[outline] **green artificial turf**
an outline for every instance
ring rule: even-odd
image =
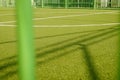
[[[34,26],[39,26],[34,28],[33,27],[35,39],[34,37],[36,56],[36,79],[39,80],[92,80],[92,78],[98,78],[95,80],[116,80],[117,69],[118,47],[118,29],[115,29],[120,25],[104,25],[98,26],[99,24],[114,23],[119,23],[119,15],[117,10],[105,10],[73,9],[41,9],[37,8],[33,10],[33,20]],[[0,25],[4,25],[0,27],[0,80],[18,80],[17,73],[17,48],[16,29],[16,22],[8,22],[11,21],[16,21],[16,18],[14,9],[5,9],[7,8],[1,9],[0,7]],[[99,14],[94,14],[97,13],[103,13],[106,12],[111,12],[113,13]],[[90,24],[98,24],[97,26],[93,25],[94,26],[90,26],[88,25]],[[84,47],[85,48],[87,48],[88,52],[85,53]],[[63,27],[61,26],[66,26],[64,25],[68,25],[67,27]],[[80,26],[81,25],[87,25],[89,26]],[[60,17],[62,16],[69,16],[67,17]],[[7,25],[12,25],[14,26],[9,26]],[[74,16],[74,15],[78,15],[79,16]],[[37,20],[37,19],[41,19],[42,20]],[[82,44],[86,45],[85,47]],[[53,17],[58,17],[56,18]],[[43,19],[40,18],[45,18]],[[78,25],[77,27],[75,26]],[[48,26],[46,27],[43,26]]]

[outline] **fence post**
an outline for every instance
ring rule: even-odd
[[[98,8],[97,7],[97,1],[95,0],[94,1],[93,5],[94,3],[94,9]]]
[[[19,80],[35,80],[35,56],[34,52],[33,39],[32,21],[32,9],[31,0],[16,0],[16,4],[17,22],[18,26],[17,28],[18,44],[18,50],[19,48],[18,53],[19,53],[18,55],[18,59],[19,67],[18,65],[19,76]]]
[[[118,0],[118,6],[116,7],[120,7],[120,0]]]
[[[68,0],[65,0],[65,7],[67,10],[68,6]]]
[[[76,1],[78,2],[78,9],[80,6],[79,7],[80,4],[80,0]]]
[[[44,8],[44,0],[41,0],[41,7]]]
[[[2,0],[0,0],[0,7],[2,7]]]

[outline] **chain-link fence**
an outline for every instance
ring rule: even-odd
[[[15,0],[0,0],[0,7],[15,7]]]
[[[32,6],[40,8],[120,8],[120,0],[31,0],[32,2]],[[15,0],[0,0],[0,7],[14,7],[15,5]]]

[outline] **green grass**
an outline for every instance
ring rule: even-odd
[[[42,26],[47,26],[49,27],[34,27],[35,39],[34,38],[35,43],[36,59],[36,79],[39,80],[92,80],[91,76],[95,75],[91,74],[94,69],[95,71],[96,75],[97,73],[98,80],[116,80],[117,68],[117,61],[118,53],[117,55],[118,47],[118,30],[112,31],[111,27],[116,28],[118,25],[91,26],[87,25],[89,26],[79,27],[81,26],[75,27],[74,25],[98,24],[114,23],[118,23],[119,21],[118,17],[119,15],[117,10],[98,10],[76,9],[37,9],[37,8],[32,11],[34,11],[33,15],[34,19],[37,18],[43,18],[59,16],[78,15],[83,15],[85,16],[82,16],[58,18],[51,18],[43,20],[34,20],[34,25]],[[0,26],[0,77],[1,80],[18,80],[17,69],[17,50],[16,27],[11,27],[5,26],[6,25],[13,25],[17,23],[1,23],[0,24],[4,24],[5,25],[4,26]],[[4,16],[0,16],[0,22],[15,21],[16,21],[15,15],[2,15]],[[3,14],[16,14],[14,13],[14,9],[0,9],[0,15]],[[80,45],[81,43],[87,45],[88,50],[89,54],[88,58],[85,57],[85,52],[84,54],[83,50]],[[100,13],[103,12],[112,12],[114,13],[100,14],[92,14],[95,13]],[[73,27],[60,27],[63,25],[73,25]],[[90,72],[90,70],[91,65],[92,66],[93,68]],[[54,26],[56,25],[58,27],[50,27],[50,26]],[[85,15],[83,14],[91,14],[93,15]],[[91,31],[92,32],[87,32],[87,31]],[[91,64],[90,66],[89,63]]]

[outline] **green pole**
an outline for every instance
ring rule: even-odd
[[[44,0],[41,0],[41,7],[44,8]]]
[[[94,9],[98,8],[97,7],[97,3],[96,0],[94,0]]]
[[[120,6],[120,0],[118,0],[118,9]]]
[[[80,4],[80,0],[78,0],[78,9],[80,6],[79,7]]]
[[[6,0],[6,7],[10,6],[9,5],[9,0]]]
[[[65,7],[67,10],[68,6],[68,0],[65,0]]]
[[[18,66],[19,76],[19,80],[35,80],[35,56],[34,52],[33,37],[32,22],[32,11],[31,0],[16,0],[16,4],[17,18],[17,22],[18,26],[17,28],[18,44],[18,50],[19,48],[18,53],[19,53],[18,56],[18,60],[19,68]]]
[[[0,0],[0,7],[2,7],[2,0]]]

